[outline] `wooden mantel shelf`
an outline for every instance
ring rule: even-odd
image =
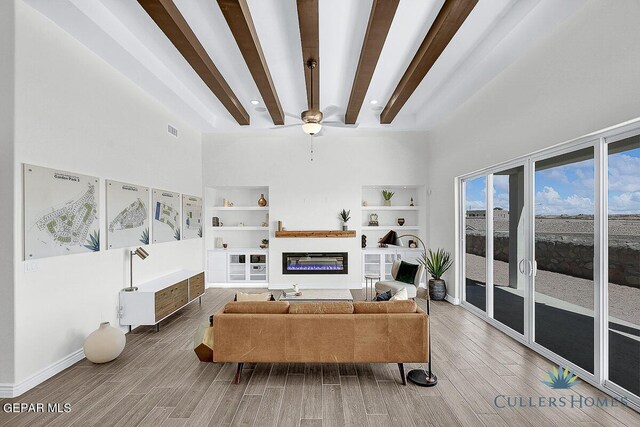
[[[299,231],[275,231],[275,238],[345,238],[356,237],[356,233],[355,230],[348,230],[344,231],[340,230],[303,230]]]

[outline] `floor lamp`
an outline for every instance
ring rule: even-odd
[[[428,370],[418,369],[411,370],[407,375],[407,379],[418,386],[429,387],[437,385],[437,376],[432,371],[432,353],[430,323],[430,297],[427,289],[426,305],[427,323],[429,327],[428,342],[429,351],[428,349]],[[420,242],[423,248],[423,253],[426,258],[426,246],[422,240],[418,236],[411,234],[405,234],[398,236],[395,231],[390,231],[378,241],[380,244],[385,246],[389,244],[398,246],[402,246],[401,237],[414,237]]]
[[[138,287],[133,287],[133,258],[135,254],[142,260],[146,259],[149,255],[142,247],[138,247],[135,251],[130,251],[130,286],[122,290],[128,292],[133,292],[138,290]]]

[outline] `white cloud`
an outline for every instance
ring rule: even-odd
[[[640,157],[629,156],[628,154],[620,153],[620,154],[609,155],[609,191],[635,192],[640,191]]]
[[[630,214],[640,214],[640,191],[636,192],[627,192],[615,195],[609,197],[609,213],[617,214],[621,214],[625,213]]]
[[[593,214],[594,210],[594,205],[593,200],[587,197],[582,197],[576,194],[571,195],[563,199],[558,192],[553,187],[545,186],[543,190],[536,193],[536,203],[535,210],[537,215],[562,215]]]

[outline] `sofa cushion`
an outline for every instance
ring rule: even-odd
[[[408,294],[407,289],[408,288],[404,287],[403,288],[396,292],[390,300],[390,301],[407,300],[408,298]]]
[[[395,280],[398,281],[410,284],[414,284],[415,279],[420,267],[418,264],[413,264],[402,261],[400,264]]]
[[[327,302],[305,303],[295,303],[290,305],[289,310],[289,314],[352,314],[354,311],[353,303],[341,301],[335,302]]]
[[[399,313],[413,313],[417,311],[417,304],[412,300],[398,300],[400,301],[368,302],[363,302],[361,301],[353,303],[355,314],[376,314]]]
[[[377,281],[375,287],[376,292],[378,293],[387,291],[391,291],[392,295],[394,294],[404,287],[407,289],[408,297],[411,298],[415,298],[417,294],[416,286],[393,280]]]
[[[251,293],[237,292],[235,301],[270,301],[273,295],[269,292],[259,293]]]
[[[224,309],[224,313],[241,313],[264,314],[287,314],[289,310],[289,302],[285,301],[241,301],[239,302],[230,302],[225,305]]]

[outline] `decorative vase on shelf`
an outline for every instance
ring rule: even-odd
[[[398,217],[397,222],[399,226],[403,226],[405,222],[405,219],[403,218],[399,218]]]
[[[262,207],[266,207],[267,205],[267,201],[264,196],[264,194],[261,194],[259,199],[258,200],[258,206]]]
[[[347,223],[343,223],[342,228],[343,231],[347,231],[348,230],[348,226]]]
[[[446,284],[444,280],[440,279],[429,279],[429,293],[430,299],[440,301],[445,299],[446,293]]]
[[[87,359],[94,363],[99,364],[109,362],[117,358],[123,352],[126,342],[126,337],[123,331],[111,326],[109,322],[102,322],[98,329],[93,332],[85,339],[84,346],[84,352]]]
[[[384,206],[391,206],[391,200],[384,200]]]

